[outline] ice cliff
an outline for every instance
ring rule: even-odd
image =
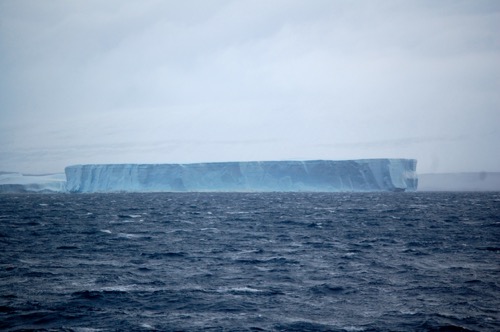
[[[242,192],[255,191],[313,191],[320,192],[363,191],[413,191],[417,189],[416,160],[410,159],[366,159],[362,160],[331,161],[327,160],[301,161],[224,162],[214,163],[174,164],[118,164],[76,165],[66,167],[66,191],[76,193],[107,192],[180,192],[209,191],[219,192],[238,191]]]

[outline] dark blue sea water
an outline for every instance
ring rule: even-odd
[[[271,193],[203,193],[163,194],[0,195],[0,330],[129,331],[421,331],[500,331],[500,193],[373,193],[367,194]]]

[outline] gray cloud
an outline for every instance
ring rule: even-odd
[[[390,147],[407,147],[415,145],[431,143],[448,142],[453,142],[466,140],[468,138],[463,135],[462,136],[448,137],[443,136],[433,137],[411,137],[394,139],[382,140],[376,140],[361,142],[336,143],[332,144],[317,144],[321,147],[340,148],[367,148]]]
[[[345,1],[114,1],[57,1],[43,2],[22,0],[0,2],[0,154],[0,169],[36,172],[56,171],[71,163],[124,162],[180,162],[267,159],[338,159],[380,157],[417,157],[421,171],[435,170],[435,159],[439,158],[440,171],[500,170],[500,158],[493,152],[500,137],[497,127],[500,122],[500,79],[499,52],[500,5],[495,1],[366,1],[353,3]]]

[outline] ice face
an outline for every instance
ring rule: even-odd
[[[416,160],[410,159],[366,159],[362,160],[330,161],[326,160],[302,161],[229,162],[185,164],[122,164],[100,165],[82,165],[68,166],[65,170],[67,181],[66,189],[70,192],[140,192],[231,191],[247,192],[252,191],[302,191],[331,192],[354,191],[413,191],[417,189]]]

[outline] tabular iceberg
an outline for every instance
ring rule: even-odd
[[[230,162],[181,164],[118,164],[76,165],[66,167],[66,191],[76,193],[107,192],[262,192],[278,191],[287,192],[300,191],[323,192],[364,191],[413,191],[417,189],[416,160],[410,159],[365,159],[359,160],[332,161],[328,160],[294,161]]]

